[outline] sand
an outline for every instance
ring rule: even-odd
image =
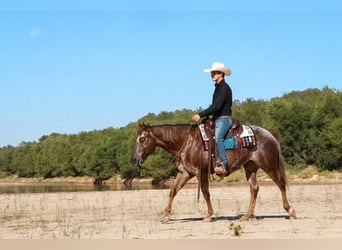
[[[274,184],[261,184],[255,212],[256,217],[247,221],[239,221],[240,217],[248,208],[250,194],[248,184],[237,185],[211,186],[211,192],[214,214],[212,222],[201,222],[207,211],[205,202],[202,196],[197,202],[197,185],[190,185],[182,189],[176,197],[170,222],[166,224],[161,223],[169,192],[167,189],[150,190],[46,193],[36,194],[0,194],[0,239],[342,239],[342,183],[304,184],[289,184],[288,196],[290,203],[297,212],[298,219],[289,218],[288,214],[283,210],[280,192]]]

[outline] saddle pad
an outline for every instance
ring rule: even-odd
[[[224,146],[225,150],[232,150],[236,148],[236,141],[235,136],[233,137],[231,137],[224,140]]]
[[[231,137],[224,140],[224,144],[225,150],[233,150],[239,147],[240,146],[243,148],[248,148],[256,146],[257,144],[256,138],[253,131],[249,126],[243,125],[242,126],[243,130],[241,134],[236,136]]]
[[[249,126],[243,125],[242,126],[243,130],[241,134],[240,133],[240,138],[252,136],[254,136],[254,132],[253,131]]]
[[[240,135],[240,142],[243,148],[247,148],[256,146],[257,144],[255,136],[253,131],[249,126],[243,125],[242,126],[243,130],[241,134]]]
[[[256,146],[257,144],[255,136],[247,136],[240,138],[240,142],[243,148],[248,148]]]

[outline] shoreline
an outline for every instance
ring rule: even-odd
[[[169,188],[175,183],[175,177],[170,177],[170,178],[158,181],[152,178],[144,178],[122,179],[119,174],[115,174],[111,178],[104,180],[100,183],[95,185],[95,178],[87,176],[79,177],[68,177],[40,178],[36,177],[28,178],[19,177],[15,175],[0,178],[0,186],[40,185],[63,185],[86,186],[118,186],[122,185],[127,186],[131,186],[148,185]],[[289,169],[286,171],[287,181],[288,185],[303,184],[338,184],[342,183],[342,171],[319,171],[317,167],[309,165],[307,167],[297,171]],[[241,168],[226,178],[221,179],[216,175],[212,173],[209,177],[210,186],[214,186],[223,187],[228,185],[232,186],[247,185],[249,184],[245,178],[245,172],[243,168]],[[257,174],[257,180],[260,185],[276,185],[265,172],[260,169]],[[196,177],[191,178],[185,186],[198,186],[198,181]]]
[[[0,186],[10,186],[33,185],[68,185],[83,186],[94,185],[94,178],[90,177],[66,177],[44,178],[22,178],[14,176],[10,176],[12,177],[0,178]],[[155,183],[154,178],[136,178],[129,180],[120,178],[120,176],[115,176],[103,182],[101,185],[105,186],[118,185],[125,185],[129,186],[136,185],[143,185],[160,186],[171,187],[175,180],[175,178],[171,178]],[[342,173],[334,173],[333,176],[329,176],[329,177],[316,174],[310,177],[305,178],[296,176],[288,176],[288,185],[305,184],[338,184],[342,183]],[[230,185],[235,186],[247,184],[248,186],[247,180],[243,179],[234,179],[233,175],[218,181],[217,177],[212,177],[210,181],[210,186],[225,186]],[[277,185],[267,176],[259,176],[257,182],[261,185]],[[198,186],[198,178],[194,177],[189,180],[186,186]]]

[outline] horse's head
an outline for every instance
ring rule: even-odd
[[[156,140],[152,132],[152,130],[151,126],[143,124],[139,124],[140,129],[139,127],[138,135],[136,140],[136,144],[131,161],[132,163],[141,168],[142,168],[144,160],[148,157],[147,156],[153,153],[156,147]]]

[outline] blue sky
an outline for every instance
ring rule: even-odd
[[[249,98],[266,100],[296,90],[327,87],[342,90],[342,5],[337,1],[298,1],[286,1],[287,4],[280,4],[275,1],[204,1],[137,1],[129,0],[119,4],[114,1],[63,1],[2,1],[0,9],[0,146],[17,145],[24,141],[37,141],[41,136],[56,133],[70,134],[113,127],[124,126],[151,112],[172,111],[185,108],[193,110],[210,105],[213,86],[209,75],[202,72],[215,61],[224,62],[232,71],[232,76],[226,79],[233,89],[233,98],[243,101]]]

